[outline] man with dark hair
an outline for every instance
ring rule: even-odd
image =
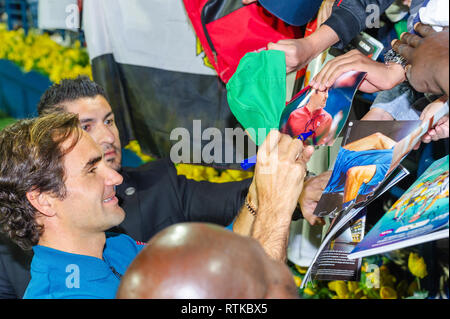
[[[78,115],[71,113],[60,112],[29,120],[23,120],[4,129],[0,134],[0,225],[3,232],[23,249],[33,249],[34,254],[31,266],[31,280],[23,298],[113,298],[121,277],[128,265],[143,247],[126,235],[106,234],[106,230],[119,224],[125,218],[125,213],[119,205],[114,188],[122,182],[122,176],[107,165],[100,149],[88,134],[79,128]]]
[[[33,248],[34,254],[31,266],[31,280],[25,292],[25,298],[110,298],[114,297],[122,275],[143,246],[126,235],[104,233],[124,221],[125,214],[116,195],[116,187],[122,183],[123,177],[108,165],[100,148],[86,132],[80,129],[76,113],[57,112],[30,120],[22,120],[4,129],[0,135],[0,229],[23,249]],[[306,164],[312,153],[312,147],[303,148],[303,144],[297,139],[272,131],[259,150],[255,178],[256,192],[260,207],[251,235],[261,243],[268,255],[280,261],[285,261],[287,235],[290,221],[303,186]],[[273,192],[286,182],[285,192]]]
[[[292,299],[299,298],[293,277],[286,265],[281,262],[269,258],[257,241],[225,230],[213,224],[199,223],[183,223],[168,227],[160,232],[151,239],[149,243],[130,265],[121,281],[116,297],[120,299],[205,299],[209,298],[228,299],[258,299],[287,298]]]

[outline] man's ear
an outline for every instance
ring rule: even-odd
[[[42,193],[38,190],[33,190],[26,193],[26,196],[31,205],[39,212],[44,215],[48,217],[52,217],[55,215],[55,211],[53,209],[52,202],[53,202],[50,194],[48,193]]]

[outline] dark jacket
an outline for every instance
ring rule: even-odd
[[[395,0],[335,0],[331,16],[323,23],[334,30],[339,37],[340,41],[333,46],[342,49],[356,36],[362,31],[367,28],[366,23],[367,18],[374,13],[373,9],[368,5],[376,5],[379,9],[380,16]]]
[[[163,159],[142,166],[138,168],[125,168],[120,172],[124,178],[123,183],[117,187],[117,194],[120,204],[127,214],[124,220],[115,231],[126,233],[134,239],[139,241],[146,242],[159,231],[172,224],[189,221],[197,221],[210,222],[226,226],[231,223],[243,204],[251,180],[246,180],[239,182],[220,183],[200,182],[186,179],[184,176],[178,175],[174,166],[168,159]],[[22,298],[30,278],[29,271],[33,252],[25,252],[3,235],[0,235],[0,298]]]

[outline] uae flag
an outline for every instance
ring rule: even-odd
[[[224,164],[226,148],[233,147],[233,164],[252,154],[248,154],[242,149],[236,149],[232,140],[244,138],[245,134],[241,131],[240,137],[225,133],[225,128],[233,129],[239,127],[227,104],[225,86],[212,68],[208,66],[205,58],[181,0],[83,0],[83,25],[88,49],[92,64],[94,80],[105,88],[116,118],[122,144],[126,145],[130,140],[137,140],[145,153],[158,157],[170,156],[171,147],[181,142],[190,150],[189,154],[184,154],[182,162],[199,162],[201,152],[209,144],[208,152],[217,153],[212,164],[218,167],[231,167]],[[215,144],[220,143],[222,149],[211,148],[212,136],[216,136]],[[214,128],[215,134],[204,134],[207,128]],[[187,132],[190,134],[173,135],[171,140],[171,132]],[[250,143],[245,136],[245,148]],[[221,133],[220,140],[216,131]]]

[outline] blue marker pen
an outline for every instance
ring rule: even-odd
[[[256,164],[257,156],[258,155],[255,155],[251,157],[242,161],[240,165],[242,169],[247,170],[252,167]],[[311,131],[305,133],[301,133],[297,138],[303,141],[304,141],[315,132],[311,130]]]

